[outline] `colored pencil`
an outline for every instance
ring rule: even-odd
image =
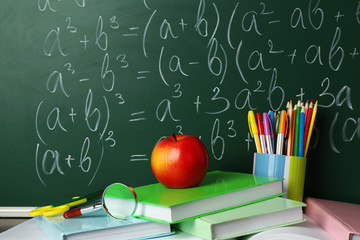
[[[313,109],[313,100],[310,101],[312,102],[310,102],[308,111],[305,117],[306,118],[305,121],[305,125],[304,142],[304,146],[306,146],[307,138],[308,134],[311,121]]]
[[[287,156],[292,156],[290,155],[291,151],[292,137],[292,115],[293,109],[292,104],[292,100],[290,100],[290,101],[287,108],[288,119],[289,127],[288,125],[288,130],[287,147]]]
[[[296,118],[297,106],[295,105],[293,110],[292,113],[292,128],[288,131],[291,131],[290,148],[290,156],[293,156],[294,154],[294,140],[295,130]]]
[[[294,151],[293,156],[298,156],[299,144],[299,138],[300,124],[300,120],[301,104],[300,99],[297,104],[296,119],[295,126],[294,143]]]
[[[304,155],[306,158],[307,154],[307,153],[310,141],[311,136],[313,131],[315,119],[317,111],[318,102],[317,100],[314,106],[311,118],[311,124],[310,122],[309,132],[307,137],[307,141],[305,147]]]
[[[307,115],[308,111],[309,105],[309,100],[306,100],[305,109],[305,120]]]
[[[304,151],[304,136],[305,118],[305,108],[303,105],[301,111],[300,116],[299,139],[299,148],[298,155],[299,157],[303,157]]]

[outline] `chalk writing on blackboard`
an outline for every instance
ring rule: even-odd
[[[343,18],[351,18],[352,24],[359,25],[360,4],[355,5],[351,17],[349,12],[325,10],[326,3],[319,0],[309,0],[301,6],[294,6],[287,9],[287,14],[283,14],[269,2],[263,1],[243,6],[241,2],[226,3],[230,8],[224,11],[225,5],[212,1],[200,0],[192,5],[192,15],[186,17],[179,14],[173,17],[154,3],[144,1],[135,3],[144,8],[136,22],[124,20],[122,9],[116,14],[89,15],[85,25],[74,12],[62,12],[61,6],[67,2],[37,1],[39,14],[46,12],[48,17],[54,17],[64,24],[49,24],[40,46],[42,59],[53,62],[54,69],[46,69],[47,75],[38,76],[45,83],[41,86],[47,92],[38,102],[35,112],[35,127],[38,142],[35,147],[35,165],[37,176],[43,185],[47,185],[47,179],[56,173],[65,177],[76,168],[79,174],[86,174],[88,185],[92,184],[102,164],[106,153],[123,147],[122,130],[132,126],[148,128],[154,124],[172,124],[179,135],[189,129],[184,120],[188,114],[195,121],[211,120],[211,127],[198,136],[208,144],[212,159],[222,161],[231,142],[241,139],[244,149],[250,152],[251,140],[246,125],[239,120],[239,115],[245,115],[248,110],[265,111],[269,109],[278,110],[284,107],[288,99],[295,98],[305,99],[310,91],[313,99],[319,99],[319,109],[339,109],[331,118],[329,128],[321,131],[316,127],[311,147],[316,149],[320,136],[328,140],[329,147],[334,153],[341,154],[338,142],[348,143],[360,138],[360,120],[355,116],[341,117],[343,110],[356,110],[351,95],[352,86],[346,82],[338,89],[332,88],[332,82],[339,81],[337,73],[342,71],[350,61],[357,61],[359,46],[344,47],[343,41],[345,32],[340,24]],[[318,67],[323,73],[316,75],[312,85],[291,82],[291,74],[284,76],[284,68]],[[156,88],[163,88],[160,98],[153,106],[134,106],[133,96],[139,92],[159,92],[148,88],[148,82],[156,84]],[[132,164],[149,161],[151,152],[140,149],[125,157]],[[77,0],[72,3],[74,9],[81,9],[80,15],[94,3]],[[328,28],[321,41],[317,40],[318,35],[325,27],[325,20]],[[118,129],[112,122],[120,116],[124,120]],[[301,37],[308,36],[310,40],[298,43],[299,32]],[[86,75],[86,68],[96,69],[96,74]],[[193,38],[200,39],[202,46],[191,46],[198,43]],[[125,85],[130,82],[137,85],[131,89]],[[86,54],[86,58],[79,60],[78,56]],[[135,60],[134,55],[148,64]],[[290,86],[293,90],[290,96],[287,90]],[[132,108],[125,114],[124,107]],[[57,137],[63,143],[58,147]],[[177,44],[185,46],[181,51]],[[164,138],[160,135],[155,140]],[[312,88],[317,89],[316,95]],[[311,33],[317,37],[311,38]],[[197,53],[196,48],[202,49]],[[68,146],[64,142],[67,138]]]

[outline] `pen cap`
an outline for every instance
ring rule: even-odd
[[[256,112],[256,120],[259,134],[262,135],[264,134],[264,130],[263,123],[261,115],[262,114],[258,112],[257,114]]]
[[[253,134],[258,134],[258,130],[257,128],[255,116],[253,111],[251,109],[248,113],[248,123],[250,132],[252,137],[253,137]]]
[[[273,136],[273,130],[271,122],[269,115],[265,112],[263,114],[263,119],[264,131],[265,135],[269,135]]]
[[[74,209],[67,211],[63,213],[63,217],[66,218],[66,219],[75,217],[83,215],[81,213],[81,209],[79,208],[75,208],[77,209]]]
[[[288,119],[287,114],[285,110],[282,110],[281,115],[280,123],[279,128],[279,133],[286,135],[287,131]]]

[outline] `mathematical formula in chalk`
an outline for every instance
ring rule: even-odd
[[[357,67],[360,61],[359,43],[351,37],[353,31],[360,31],[360,1],[349,8],[343,9],[341,5],[328,9],[327,2],[318,0],[307,0],[297,6],[285,4],[281,10],[269,1],[232,1],[225,4],[218,1],[182,1],[163,3],[156,1],[126,1],[116,2],[110,7],[105,7],[101,1],[34,1],[36,12],[47,24],[41,29],[34,29],[32,33],[40,36],[42,41],[38,42],[39,75],[35,79],[41,93],[34,110],[34,126],[37,142],[33,147],[36,174],[42,185],[47,185],[52,176],[70,177],[81,176],[91,185],[104,164],[117,164],[111,156],[115,155],[130,168],[143,164],[149,164],[152,147],[167,134],[195,134],[206,144],[213,162],[228,161],[227,153],[254,151],[246,120],[248,110],[262,111],[284,109],[288,100],[318,99],[320,116],[325,111],[327,124],[315,127],[314,138],[310,147],[315,150],[321,141],[326,141],[326,150],[342,155],[342,146],[360,142],[360,125],[358,107],[353,95],[359,91],[353,83],[360,76]],[[343,79],[344,72],[354,71],[351,79]],[[99,8],[99,15],[92,14],[89,10]]]

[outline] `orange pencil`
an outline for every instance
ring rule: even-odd
[[[292,115],[293,109],[292,105],[292,101],[291,99],[287,106],[288,121],[289,125],[288,130],[287,147],[287,155],[290,156],[291,150],[292,134]]]

